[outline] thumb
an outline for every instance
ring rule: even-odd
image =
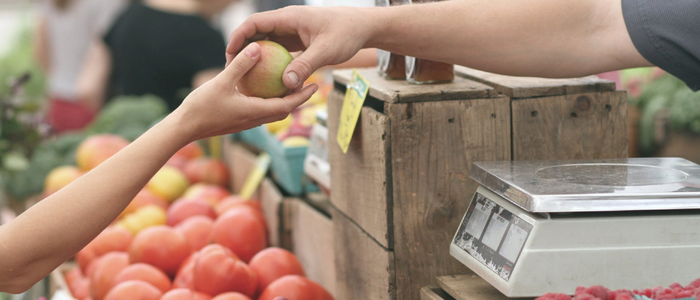
[[[305,51],[299,56],[292,60],[285,70],[283,80],[286,87],[293,90],[302,85],[314,71],[323,66],[325,59],[325,52],[321,51],[319,47],[314,47],[312,46]]]
[[[260,57],[261,50],[259,45],[256,43],[251,43],[244,49],[237,54],[223,72],[222,72],[228,82],[237,83],[241,78],[245,74],[256,64]]]

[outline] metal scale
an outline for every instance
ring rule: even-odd
[[[676,158],[632,158],[626,159],[580,161],[532,161],[476,162],[470,176],[480,184],[450,246],[450,254],[508,297],[534,297],[550,292],[573,294],[577,286],[603,285],[611,289],[638,289],[669,285],[675,282],[685,285],[700,277],[700,166],[684,159]]]

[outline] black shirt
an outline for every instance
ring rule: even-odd
[[[682,80],[694,91],[700,90],[700,0],[622,0],[622,6],[625,22],[632,40],[636,48],[648,61]]]
[[[223,35],[211,26],[207,21],[196,15],[186,15],[166,12],[154,9],[139,3],[134,3],[124,12],[113,25],[104,38],[112,56],[111,95],[136,95],[153,94],[165,99],[171,111],[178,107],[186,94],[182,92],[190,89],[193,77],[198,72],[209,69],[223,68],[225,64],[225,45]]]

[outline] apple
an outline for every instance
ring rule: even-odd
[[[290,53],[281,45],[272,41],[257,41],[261,48],[260,58],[256,65],[241,78],[238,83],[238,89],[243,95],[265,98],[281,97],[289,91],[283,82],[283,72],[287,66],[293,59]]]

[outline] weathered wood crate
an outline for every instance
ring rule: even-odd
[[[420,299],[420,288],[434,283],[435,276],[447,274],[470,274],[469,270],[449,255],[449,244],[478,185],[468,177],[471,166],[474,161],[599,158],[627,157],[626,97],[624,92],[616,92],[612,82],[591,78],[553,80],[507,77],[458,68],[458,76],[452,84],[416,86],[402,81],[387,81],[378,76],[375,69],[358,70],[370,82],[370,89],[347,154],[343,154],[336,142],[330,142],[333,215],[337,277],[336,294],[338,299]],[[329,141],[336,141],[340,113],[346,87],[353,70],[339,70],[334,73],[335,89],[329,94]]]

